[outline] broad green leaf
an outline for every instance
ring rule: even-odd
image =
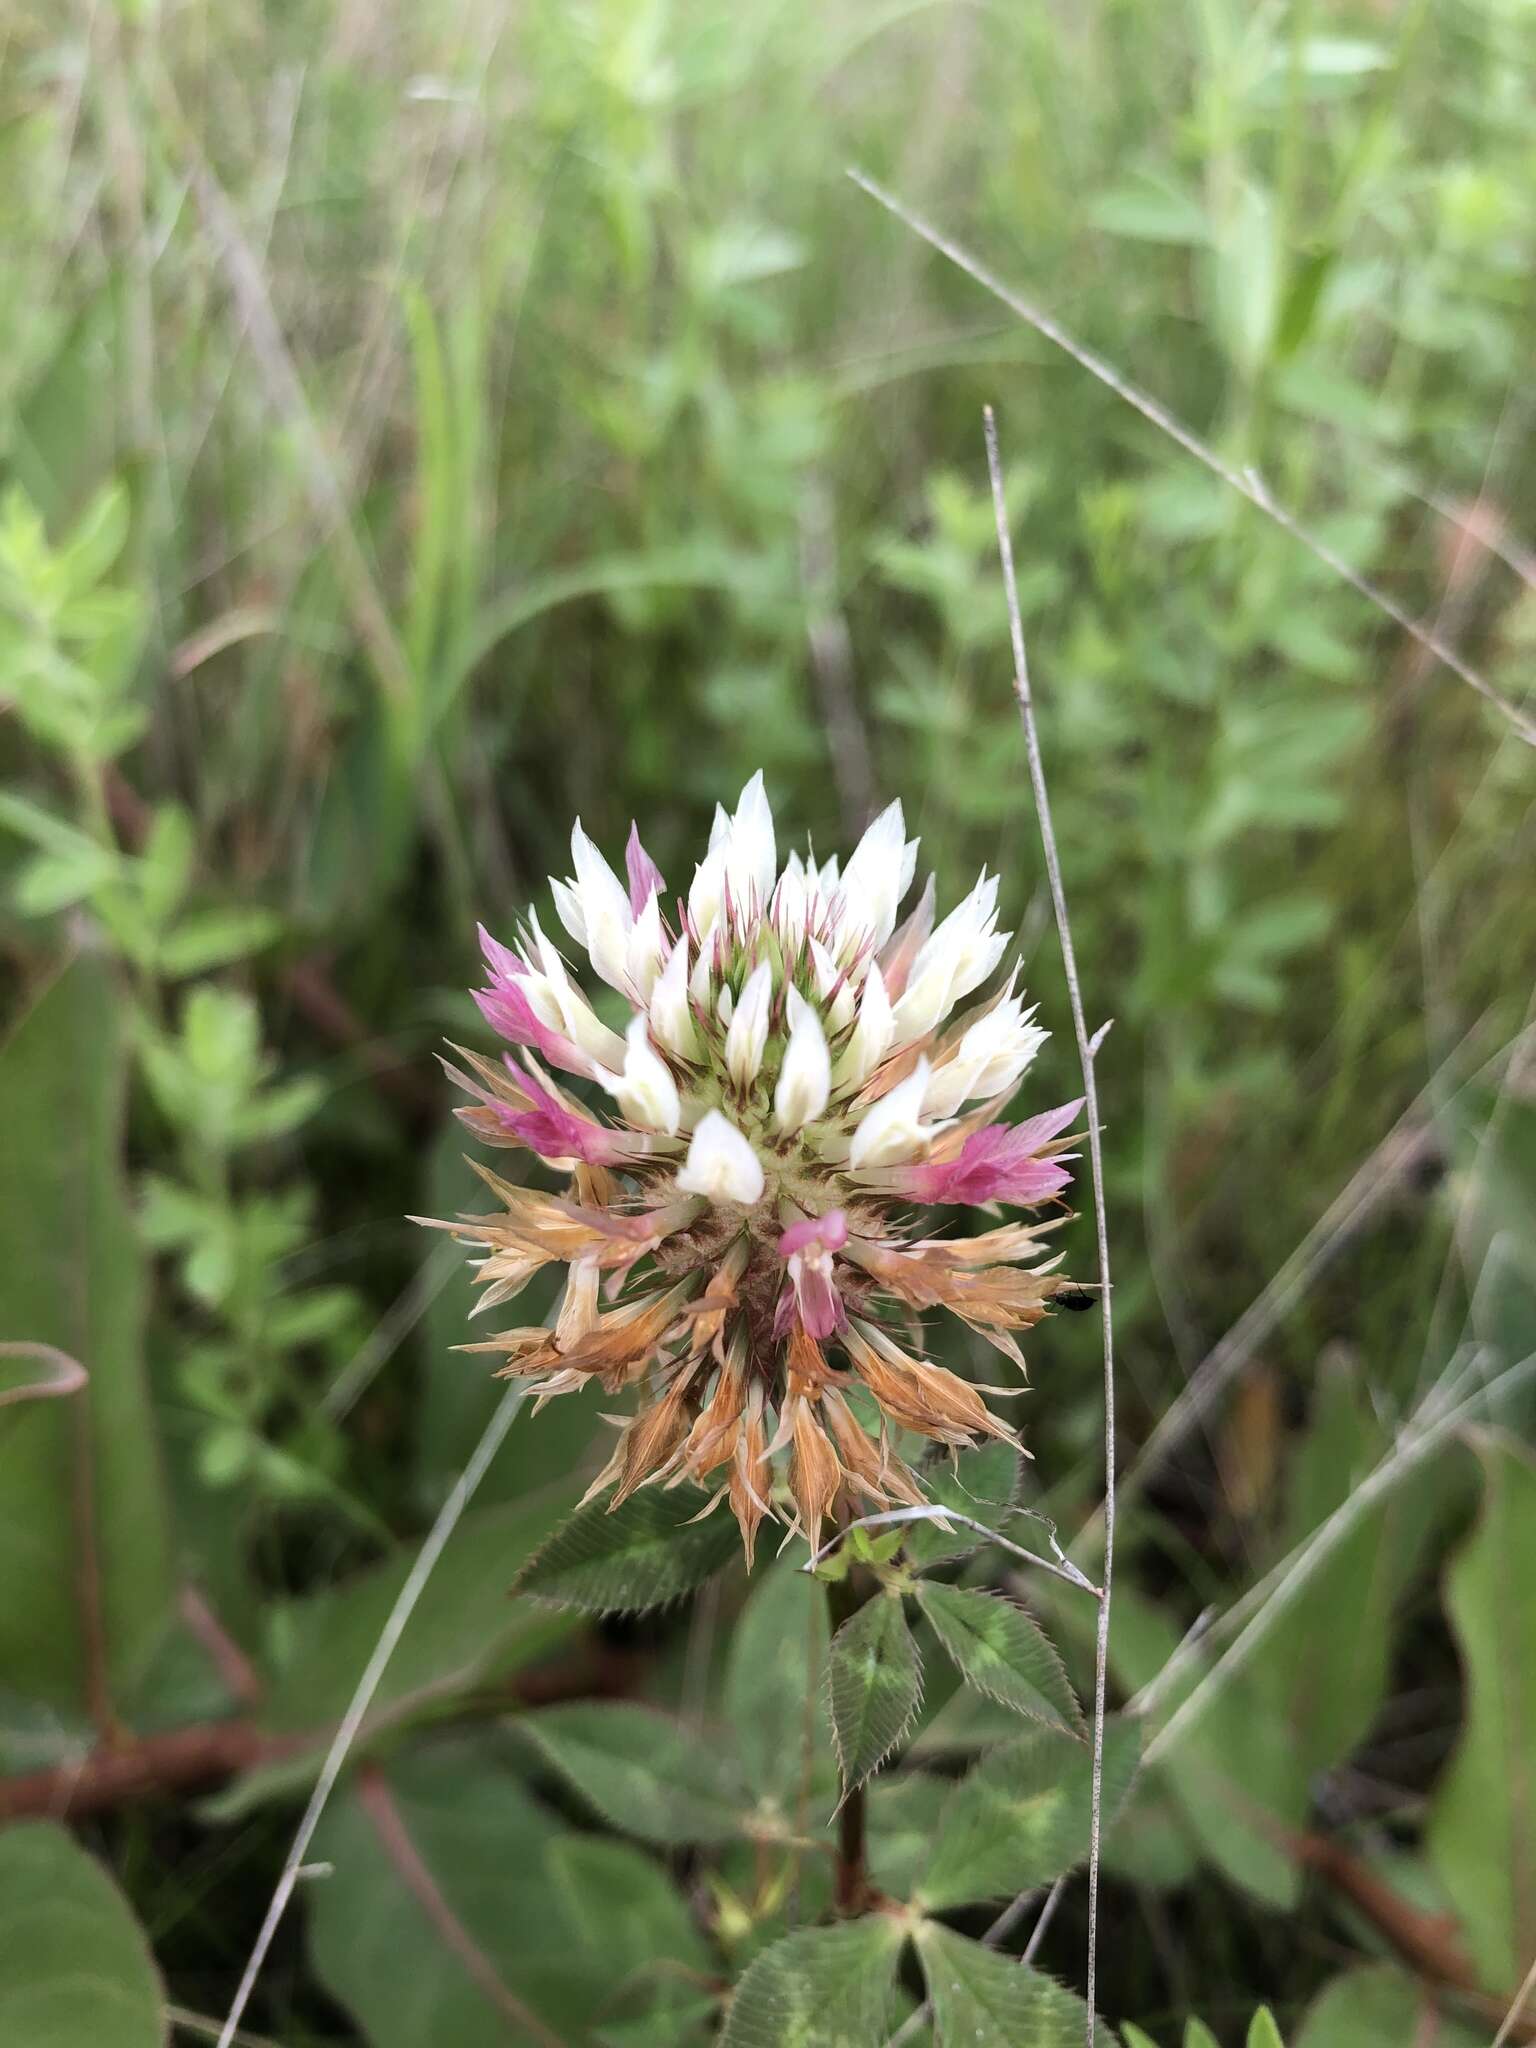
[[[1193,2016],[1186,2020],[1183,2041],[1183,2048],[1221,2048],[1221,2044],[1204,2022]]]
[[[283,934],[283,920],[274,912],[258,907],[233,907],[200,911],[184,917],[160,943],[157,962],[164,973],[174,978],[195,975],[246,957],[274,943]]]
[[[927,1582],[920,1589],[921,1604],[940,1641],[968,1685],[1029,1718],[1080,1731],[1082,1714],[1057,1652],[1031,1616],[997,1593]]]
[[[1068,1732],[1041,1726],[986,1757],[956,1787],[943,1814],[933,1850],[915,1891],[919,1904],[936,1911],[1007,1896],[1050,1882],[1087,1858],[1089,1844],[1092,1762],[1089,1744]],[[1103,1798],[1106,1829],[1136,1770],[1140,1732],[1132,1722],[1111,1722],[1106,1730]]]
[[[937,1837],[942,1814],[953,1791],[953,1780],[925,1771],[905,1769],[880,1776],[868,1789],[867,1819],[872,1874],[880,1890],[895,1898],[908,1897]]]
[[[422,1747],[341,1795],[316,1839],[315,1852],[335,1868],[309,1899],[310,1946],[316,1969],[328,1988],[355,2017],[371,2048],[420,2048],[429,2041],[461,2048],[507,2048],[510,2042],[576,2048],[595,2024],[666,2002],[696,2001],[711,1962],[682,1897],[659,1865],[630,1845],[570,1833],[523,1792],[490,1737]]]
[[[1210,238],[1210,222],[1204,207],[1192,193],[1165,181],[1142,173],[1101,194],[1090,204],[1089,217],[1093,225],[1106,232],[1127,239],[1189,247],[1204,245]]]
[[[808,1787],[825,1749],[826,1724],[819,1703],[828,1665],[829,1633],[825,1587],[789,1562],[779,1562],[755,1584],[733,1632],[725,1681],[725,1713],[753,1800],[768,1798],[790,1811]]]
[[[1158,2044],[1150,2036],[1132,2022],[1122,2021],[1119,2028],[1123,2048],[1158,2048]]]
[[[851,1790],[869,1776],[890,1753],[912,1722],[921,1700],[922,1674],[918,1650],[905,1620],[900,1595],[882,1591],[873,1596],[835,1633],[830,1649],[828,1694],[834,1738],[845,1785]]]
[[[951,1463],[947,1460],[922,1475],[929,1499],[936,1505],[947,1506],[1000,1530],[1009,1518],[1019,1484],[1020,1456],[1010,1444],[995,1440],[959,1452]],[[948,1532],[932,1523],[920,1522],[909,1526],[906,1545],[909,1556],[925,1565],[946,1557],[963,1555],[977,1549],[985,1540],[972,1529],[956,1523]]]
[[[1260,2008],[1255,2012],[1247,2033],[1246,2048],[1284,2048],[1284,2044],[1277,2024],[1268,2008]]]
[[[1466,1710],[1460,1743],[1433,1801],[1428,1836],[1431,1859],[1457,1911],[1471,1956],[1487,1989],[1508,1994],[1522,1980],[1536,1947],[1536,1768],[1536,1606],[1531,1587],[1532,1560],[1536,1558],[1536,1460],[1511,1438],[1488,1432],[1477,1444],[1483,1479],[1483,1504],[1477,1527],[1452,1564],[1447,1580],[1447,1601],[1466,1673]]]
[[[469,1512],[460,1523],[387,1668],[366,1728],[370,1735],[434,1714],[466,1691],[512,1674],[543,1657],[574,1630],[572,1619],[508,1597],[508,1579],[570,1498],[566,1489],[558,1500]],[[207,1810],[228,1821],[267,1796],[290,1795],[310,1780],[331,1728],[340,1718],[418,1551],[413,1543],[385,1562],[339,1584],[278,1609],[271,1621],[271,1648],[276,1665],[262,1714],[272,1731],[314,1737],[296,1756],[241,1780],[209,1804]]]
[[[871,1915],[842,1925],[793,1933],[757,1956],[736,1986],[718,2048],[882,2048],[892,2024],[896,1962],[903,1938],[897,1923],[888,1915]]]
[[[671,1491],[645,1488],[610,1513],[604,1496],[577,1510],[522,1569],[513,1590],[590,1614],[637,1613],[661,1606],[693,1590],[740,1552],[740,1535],[731,1516],[714,1512],[697,1521],[709,1498],[697,1489],[681,1487]]]
[[[1333,1979],[1309,2005],[1295,2036],[1294,2048],[1401,2048],[1421,2040],[1432,2040],[1435,2048],[1487,2048],[1489,2029],[1466,2026],[1437,2008],[1425,1988],[1402,1969],[1385,1965],[1355,1969]]]
[[[1077,1995],[1014,1959],[930,1921],[924,1924],[917,1937],[917,1946],[934,2011],[937,2048],[1078,2048],[1085,2035],[1086,2007]]]
[[[1286,1742],[1308,1780],[1342,1763],[1367,1733],[1387,1691],[1395,1609],[1417,1568],[1455,1472],[1444,1462],[1428,1468],[1414,1484],[1396,1490],[1362,1517],[1295,1600],[1276,1620],[1248,1666],[1250,1679],[1284,1723]],[[1346,1500],[1387,1449],[1386,1436],[1352,1367],[1342,1364],[1325,1366],[1318,1381],[1308,1428],[1290,1476],[1282,1555],[1296,1549]]]
[[[15,1825],[0,1835],[0,2040],[19,2048],[161,2048],[168,2036],[163,1995],[147,1942],[125,1901],[102,1866],[53,1822]]]
[[[1293,1910],[1300,1891],[1299,1871],[1275,1838],[1272,1820],[1299,1830],[1307,1812],[1308,1780],[1303,1761],[1288,1740],[1284,1712],[1249,1670],[1225,1685],[1179,1744],[1156,1768],[1155,1780],[1169,1791],[1206,1856],[1230,1877],[1279,1910]],[[1161,1673],[1179,1645],[1178,1633],[1167,1616],[1130,1586],[1117,1591],[1110,1654],[1118,1678],[1131,1691],[1149,1683]],[[1209,1668],[1201,1657],[1189,1657],[1183,1674],[1161,1692],[1158,1719],[1170,1717]]]
[[[648,1708],[620,1702],[583,1701],[549,1708],[527,1716],[519,1725],[587,1803],[620,1830],[666,1844],[726,1841],[740,1833],[746,1800],[730,1774],[696,1733]]]
[[[126,1061],[123,996],[103,961],[82,956],[49,985],[0,1055],[0,1339],[53,1346],[84,1368],[87,1383],[72,1397],[11,1406],[0,1439],[0,1586],[0,1668],[8,1685],[60,1709],[77,1708],[87,1699],[87,1635],[79,1600],[82,1562],[98,1576],[107,1682],[121,1696],[145,1667],[170,1612],[171,1560],[167,1499],[141,1353],[146,1274],[120,1164]],[[77,1521],[76,1484],[87,1488],[90,1528]]]

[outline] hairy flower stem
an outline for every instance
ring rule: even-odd
[[[839,1810],[839,1834],[835,1873],[835,1903],[838,1914],[850,1917],[863,1913],[871,1902],[867,1868],[866,1793],[862,1783],[847,1792]],[[829,1621],[833,1635],[863,1606],[878,1588],[868,1572],[855,1565],[842,1578],[827,1583]]]

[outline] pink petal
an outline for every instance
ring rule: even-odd
[[[621,1148],[617,1134],[606,1127],[576,1115],[545,1090],[532,1075],[516,1067],[509,1059],[507,1064],[535,1105],[530,1111],[517,1111],[501,1103],[492,1105],[509,1130],[539,1156],[551,1159],[576,1157],[590,1164],[611,1164],[619,1156]]]
[[[900,1188],[920,1201],[938,1204],[978,1204],[1001,1201],[1020,1207],[1034,1207],[1057,1196],[1070,1182],[1071,1176],[1057,1158],[1039,1158],[1038,1153],[1076,1116],[1082,1101],[1076,1101],[1013,1126],[994,1124],[970,1135],[955,1159],[914,1165],[901,1173]]]
[[[626,847],[626,864],[631,912],[637,917],[641,915],[651,894],[662,890],[665,886],[661,872],[640,841],[637,823],[633,823]]]

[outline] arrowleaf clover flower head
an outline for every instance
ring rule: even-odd
[[[982,996],[1010,941],[997,927],[998,880],[988,874],[938,923],[933,881],[901,922],[918,851],[894,802],[871,825],[844,866],[791,852],[781,867],[761,773],[716,820],[685,897],[668,900],[661,873],[632,829],[622,881],[578,822],[572,833],[572,876],[551,884],[560,924],[631,1013],[622,1032],[604,1023],[533,913],[511,948],[481,931],[487,985],[476,996],[487,1023],[514,1048],[498,1064],[473,1053],[448,1071],[474,1100],[457,1114],[487,1144],[526,1149],[568,1179],[557,1195],[478,1169],[501,1207],[438,1225],[478,1248],[479,1312],[501,1305],[551,1262],[568,1268],[554,1327],[512,1327],[465,1348],[495,1354],[543,1400],[593,1382],[639,1398],[593,1491],[694,1480],[731,1505],[750,1561],[761,1521],[775,1517],[817,1542],[825,1517],[924,1498],[897,1442],[908,1431],[950,1446],[1015,1435],[970,1383],[920,1355],[921,1316],[946,1308],[1022,1368],[1016,1333],[1038,1322],[1062,1281],[1043,1254],[1048,1221],[1006,1220],[976,1236],[943,1235],[923,1210],[968,1205],[1060,1208],[1074,1102],[1011,1126],[999,1119],[1045,1039],[1014,983]]]

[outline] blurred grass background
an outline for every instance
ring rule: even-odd
[[[1295,1472],[1335,1379],[1382,1441],[1472,1342],[1506,1363],[1532,1350],[1536,1108],[1520,1048],[1536,955],[1531,753],[1494,714],[1283,533],[874,207],[842,175],[857,162],[969,244],[1525,703],[1536,636],[1531,350],[1536,283],[1536,15],[1518,0],[1008,7],[710,0],[52,4],[11,0],[0,45],[0,470],[0,853],[10,1112],[0,1337],[83,1343],[75,1289],[108,1287],[91,1326],[143,1355],[152,1453],[119,1501],[129,1721],[167,1727],[227,1704],[229,1683],[158,1629],[171,1583],[195,1582],[238,1656],[292,1677],[326,1588],[393,1556],[443,1497],[493,1403],[456,1342],[466,1288],[402,1217],[458,1202],[463,1169],[432,1055],[444,1034],[473,1034],[474,920],[504,931],[562,865],[572,816],[615,853],[633,815],[674,885],[705,837],[711,806],[763,766],[784,832],[830,852],[896,793],[949,894],[995,864],[1052,1038],[1042,1099],[1073,1093],[1070,1036],[1013,709],[979,409],[999,407],[1048,769],[1090,1006],[1116,1020],[1103,1060],[1128,1453],[1405,1112],[1415,1163],[1242,1361],[1233,1389],[1138,1493],[1125,1572],[1176,1633],[1310,1528]],[[1127,1871],[1106,2006],[1141,2017],[1302,2001],[1338,1957],[1337,1924],[1206,1845]],[[90,1818],[187,2008],[220,2005],[276,1873],[292,1807],[251,1802],[237,1827],[173,1802]],[[1469,1460],[1403,1587],[1380,1685],[1314,1794],[1327,1818],[1411,1833],[1463,1722],[1436,1570],[1474,1510]],[[37,1654],[68,1594],[19,1543],[0,1732],[7,1770],[52,1763],[82,1740],[81,1653]],[[1069,1318],[1038,1345],[1028,1421],[1039,1483],[1068,1532],[1097,1502],[1097,1333]],[[488,1482],[487,1512],[536,1516],[590,1452],[591,1406],[571,1403],[517,1429]],[[260,2015],[290,2045],[357,2039],[294,1940]],[[1,1448],[44,1521],[59,1493],[17,1424]],[[56,1248],[91,1176],[89,1242],[61,1268]]]

